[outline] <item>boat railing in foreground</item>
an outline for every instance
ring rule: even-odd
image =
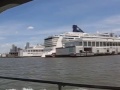
[[[120,87],[106,86],[94,85],[82,84],[68,83],[61,82],[51,81],[42,80],[30,79],[18,78],[8,77],[0,76],[1,79],[16,80],[19,81],[31,82],[38,83],[42,83],[49,84],[58,85],[58,90],[62,90],[63,87],[68,86],[78,87],[85,88],[89,88],[98,89],[102,89],[115,90],[120,90]]]

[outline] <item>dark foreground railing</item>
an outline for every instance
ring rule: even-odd
[[[88,88],[100,89],[104,89],[115,90],[120,90],[120,87],[106,86],[93,85],[83,84],[67,83],[62,82],[50,81],[41,80],[29,79],[18,78],[8,77],[0,76],[1,79],[16,80],[21,81],[31,82],[38,83],[42,83],[51,84],[58,85],[58,90],[62,90],[62,87],[69,86],[77,87]]]

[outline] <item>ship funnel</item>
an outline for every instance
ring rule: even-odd
[[[84,33],[84,31],[80,29],[77,25],[73,25],[73,32],[80,32]]]

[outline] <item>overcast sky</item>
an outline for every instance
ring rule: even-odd
[[[96,33],[97,31],[102,32],[113,32],[119,34],[120,34],[120,0],[33,0],[33,1],[23,5],[10,9],[0,14],[0,53],[7,52],[8,52],[11,47],[12,43],[20,47],[24,47],[26,43],[26,42],[30,42],[32,44],[43,43],[44,38],[50,35],[58,34],[69,31],[72,31],[72,25],[75,24],[77,25],[83,30],[87,33]]]

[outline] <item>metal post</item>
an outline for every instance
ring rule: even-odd
[[[58,85],[58,90],[62,90],[62,85]]]

